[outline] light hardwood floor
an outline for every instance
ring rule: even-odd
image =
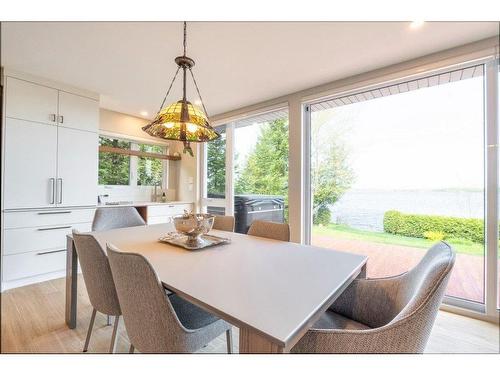
[[[76,330],[71,330],[66,327],[64,319],[64,307],[65,285],[63,278],[10,290],[1,294],[1,353],[80,353],[83,346],[92,308],[89,303],[83,280],[80,276],[78,292],[78,322]],[[440,311],[425,352],[434,353],[499,353],[499,325],[468,318],[447,312]],[[106,326],[106,317],[98,313],[88,352],[107,352],[112,331],[112,326]],[[226,353],[225,335],[221,335],[199,353]],[[117,346],[117,352],[128,352],[129,344],[123,322],[120,322]],[[238,328],[233,328],[234,352],[238,352]]]

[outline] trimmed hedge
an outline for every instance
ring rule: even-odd
[[[393,210],[385,212],[384,217],[384,231],[388,233],[401,235],[410,237],[423,238],[430,232],[440,232],[444,234],[444,238],[458,238],[467,239],[479,243],[484,243],[484,220],[473,218],[462,218],[428,215],[406,214]]]

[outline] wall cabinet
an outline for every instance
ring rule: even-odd
[[[99,104],[97,95],[57,84],[52,85],[44,79],[38,79],[17,73],[12,74],[6,73],[4,77],[4,107],[2,147],[3,156],[2,203],[2,290],[63,276],[66,265],[66,236],[71,230],[90,231],[97,199]]]
[[[97,193],[98,149],[98,126],[99,114],[98,101],[93,99],[11,77],[6,77],[5,162],[4,209],[20,209],[95,205]]]
[[[54,125],[57,123],[58,105],[58,90],[23,80],[10,77],[6,77],[5,85],[6,117]]]
[[[91,132],[59,127],[58,132],[58,147],[57,168],[56,191],[57,191],[56,202],[57,206],[87,206],[96,204],[97,190],[98,148],[98,134]]]
[[[20,120],[7,118],[5,122],[4,173],[4,209],[37,208],[55,206],[55,194],[57,170],[57,126],[43,124]]]

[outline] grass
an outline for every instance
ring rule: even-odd
[[[313,226],[313,235],[331,236],[335,238],[348,239],[387,244],[427,249],[433,245],[435,241],[419,238],[408,237],[381,232],[376,232],[352,228],[346,225],[330,224],[326,226]],[[476,243],[469,240],[457,238],[451,238],[444,240],[452,245],[457,253],[468,254],[479,256],[484,256],[484,248],[483,244]]]

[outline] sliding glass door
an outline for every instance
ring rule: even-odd
[[[312,223],[308,239],[311,244],[332,249],[368,255],[368,277],[382,277],[405,272],[416,264],[434,243],[443,239],[451,244],[457,252],[457,259],[447,290],[447,296],[482,304],[485,299],[485,168],[484,69],[482,64],[440,74],[314,103],[307,107],[309,112],[311,204],[310,219]]]

